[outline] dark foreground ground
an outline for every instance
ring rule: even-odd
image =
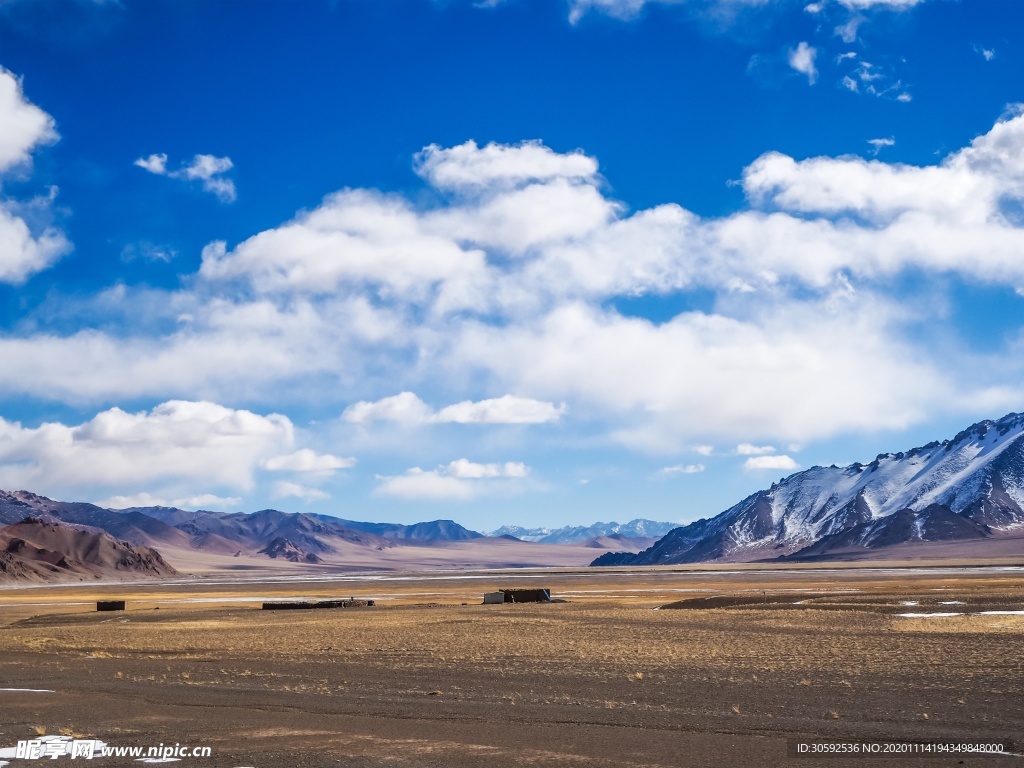
[[[466,584],[452,582],[449,605],[380,604],[377,608],[312,611],[259,611],[248,605],[221,606],[150,603],[125,613],[55,613],[44,605],[18,609],[42,614],[0,622],[0,688],[48,689],[53,693],[0,691],[0,749],[42,732],[100,739],[118,747],[181,743],[212,747],[213,757],[181,760],[181,766],[458,768],[512,766],[722,766],[1024,766],[1022,757],[793,758],[787,755],[787,739],[1017,741],[1015,752],[1024,752],[1024,615],[979,613],[988,610],[1024,610],[1024,585],[1020,571],[807,573],[605,575],[597,591],[586,595],[587,576],[552,575],[551,586],[575,595],[569,603],[542,605],[460,605]],[[701,589],[673,596],[760,595],[768,603],[652,611],[678,589]],[[130,759],[63,759],[43,763],[11,760],[11,768],[33,765],[142,765]],[[0,607],[29,599],[45,604],[47,591],[0,594]],[[423,580],[389,583],[393,595],[407,590],[407,603],[425,590]],[[437,603],[445,603],[443,579],[426,587]],[[904,618],[905,612],[969,614],[942,618]]]

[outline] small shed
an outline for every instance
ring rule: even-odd
[[[505,602],[505,597],[504,592],[500,591],[485,593],[483,597],[483,604],[501,604]]]
[[[345,600],[283,601],[266,602],[262,603],[262,610],[290,610],[313,609],[344,608],[375,607],[375,600],[357,599],[353,597],[349,600]]]
[[[500,590],[504,598],[503,603],[551,602],[550,589],[541,588],[535,589],[508,589]]]
[[[101,601],[97,601],[96,611],[122,611],[126,609],[126,601],[122,600],[105,600]]]

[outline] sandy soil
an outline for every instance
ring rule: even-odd
[[[0,590],[0,687],[53,690],[41,692],[0,691],[0,749],[44,730],[100,738],[115,746],[183,743],[212,746],[213,757],[179,762],[194,766],[345,766],[372,767],[611,766],[1024,765],[1024,758],[862,759],[789,758],[786,743],[790,738],[1024,740],[1024,615],[980,612],[1024,610],[1024,570],[948,567],[925,569],[689,569],[405,574],[332,581],[293,581],[287,575],[256,576],[243,584],[219,576],[165,584],[61,586]],[[376,597],[376,609],[262,612],[246,599],[303,597]],[[479,606],[481,592],[504,586],[547,586],[570,603]],[[762,599],[761,603],[711,609],[651,610],[680,599],[718,595]],[[88,601],[117,595],[130,600],[126,613],[94,613]],[[960,613],[949,617],[907,618],[900,613]],[[96,764],[141,764],[107,759]]]
[[[354,545],[341,547],[339,552],[322,553],[323,563],[312,565],[245,553],[237,557],[214,552],[164,546],[158,548],[165,559],[181,572],[198,574],[264,572],[307,573],[320,570],[337,573],[354,571],[507,568],[546,567],[584,567],[607,551],[637,551],[613,540],[606,542],[607,546],[594,547],[581,544],[545,544],[492,538],[463,541],[435,543],[401,542],[384,549]]]

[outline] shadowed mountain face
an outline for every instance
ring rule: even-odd
[[[296,563],[301,562],[317,563],[322,562],[321,558],[314,553],[306,551],[294,543],[280,536],[274,539],[258,553],[265,554],[271,558],[282,558]]]
[[[995,537],[1024,523],[1024,414],[1010,414],[1000,420],[978,422],[952,439],[893,454],[881,454],[868,464],[855,463],[845,467],[815,467],[788,477],[765,490],[757,492],[716,517],[674,529],[652,547],[637,554],[609,553],[594,561],[593,565],[640,565],[686,563],[716,560],[747,561],[790,555],[797,557],[876,549],[915,542],[963,540]]]
[[[818,541],[794,553],[791,557],[795,559],[852,553],[909,543],[977,539],[982,539],[993,535],[992,528],[956,514],[944,505],[933,504],[918,512],[910,509],[901,510],[889,516],[867,521],[825,536]]]
[[[366,532],[394,541],[425,542],[463,541],[484,538],[483,534],[468,529],[450,520],[438,520],[407,525],[388,523],[373,523],[348,520],[322,515],[310,515],[310,517],[335,525],[339,524],[353,530]]]
[[[160,577],[176,575],[177,571],[163,560],[162,556],[153,549],[116,540],[107,534],[31,517],[27,517],[19,522],[0,529],[0,572],[11,578],[42,580],[50,578],[93,577]]]

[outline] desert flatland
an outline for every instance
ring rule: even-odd
[[[0,672],[4,687],[50,690],[54,693],[6,691],[0,701],[4,747],[44,730],[100,738],[114,745],[182,743],[212,746],[213,757],[181,761],[184,766],[738,766],[852,764],[847,760],[787,759],[787,738],[1018,740],[1024,718],[1023,616],[1024,586],[1018,568],[911,568],[907,569],[690,570],[411,575],[339,583],[122,585],[5,590],[0,596]],[[262,612],[249,598],[342,595],[377,596],[376,608]],[[565,603],[485,606],[478,603],[484,589],[511,584],[548,585]],[[125,613],[93,613],[86,601],[116,594],[130,599]],[[716,596],[740,605],[653,610],[666,604]],[[1020,758],[968,758],[963,765],[1007,764]],[[960,765],[959,759],[915,760],[913,764]],[[961,615],[914,618],[900,613]]]

